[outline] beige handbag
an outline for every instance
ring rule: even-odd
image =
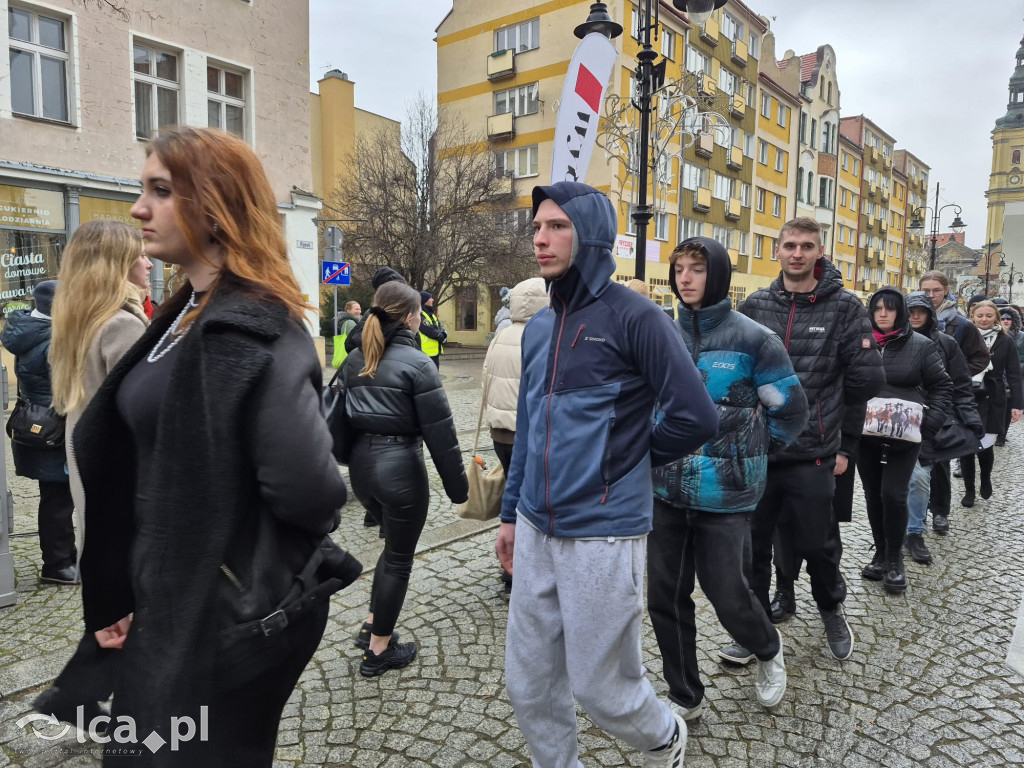
[[[484,521],[493,519],[499,515],[505,486],[505,473],[499,461],[488,472],[483,461],[478,455],[478,446],[489,380],[485,379],[484,388],[471,458],[467,461],[466,472],[469,489],[467,501],[457,506],[457,513],[460,518]]]

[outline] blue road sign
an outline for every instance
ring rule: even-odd
[[[326,285],[351,285],[350,263],[322,261],[322,283]]]

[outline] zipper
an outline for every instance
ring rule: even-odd
[[[550,522],[549,530],[550,535],[554,535],[554,514],[550,502],[550,483],[549,460],[551,437],[551,405],[557,374],[558,361],[560,350],[560,345],[566,317],[566,302],[559,297],[563,304],[563,309],[556,346],[551,382],[550,382],[546,415],[547,430],[544,460],[545,486],[545,501],[549,512]]]
[[[819,425],[819,431],[820,441],[824,443],[824,439],[825,435],[824,432],[822,415],[821,410],[821,406],[820,402],[816,404],[817,408],[817,412]]]
[[[699,327],[699,323],[696,311],[692,311],[694,341],[694,347],[692,355],[694,364],[698,362],[700,351],[701,336]]]
[[[573,341],[569,347],[574,348],[581,334],[585,327],[585,324],[581,324]]]
[[[237,577],[226,564],[221,564],[219,568],[220,570],[236,588],[239,592],[244,592],[244,589],[240,581]]]
[[[796,303],[795,295],[792,299],[791,307],[789,315],[784,343],[785,348],[789,351],[790,340],[792,327],[795,315]]]

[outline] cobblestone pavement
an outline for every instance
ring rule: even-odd
[[[720,665],[714,651],[728,640],[705,599],[698,597],[699,645],[709,707],[691,729],[685,765],[697,768],[738,768],[742,766],[933,768],[1024,765],[1024,680],[1003,665],[1021,600],[1024,547],[1021,535],[1024,426],[1017,425],[997,455],[994,497],[968,510],[955,507],[950,536],[925,535],[936,559],[932,567],[908,563],[910,589],[901,597],[885,596],[880,584],[862,581],[858,571],[870,557],[866,516],[859,500],[854,523],[844,526],[844,570],[850,587],[846,610],[858,640],[853,658],[835,662],[828,654],[805,578],[798,586],[799,614],[782,627],[790,682],[783,702],[770,713],[759,707],[752,692],[753,670]],[[365,615],[370,584],[367,576],[334,598],[328,632],[285,711],[275,766],[367,766],[405,768],[530,765],[528,754],[502,686],[506,609],[493,552],[494,525],[459,521],[433,475],[432,504],[399,630],[419,644],[419,657],[409,668],[367,680],[357,673],[359,654],[350,641]],[[98,766],[98,746],[77,743],[72,732],[57,742],[40,739],[14,722],[30,711],[30,702],[69,656],[80,628],[78,589],[39,586],[37,538],[15,538],[20,603],[0,613],[0,766]],[[479,360],[442,365],[465,452],[470,450],[479,401]],[[598,731],[581,711],[578,718],[582,760],[588,767],[640,765],[642,756]],[[381,546],[375,529],[364,528],[358,504],[349,504],[336,537],[371,569]],[[34,484],[15,481],[17,531],[34,529]],[[658,692],[665,692],[657,649],[649,624],[643,637],[647,668]],[[954,480],[954,498],[959,499],[963,487]]]

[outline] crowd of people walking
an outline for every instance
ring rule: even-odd
[[[673,320],[638,286],[614,282],[616,214],[606,195],[581,183],[562,182],[533,189],[534,251],[540,274],[505,291],[483,370],[482,416],[506,479],[495,548],[509,592],[504,684],[535,767],[579,767],[576,703],[598,726],[641,752],[650,768],[683,766],[688,726],[705,712],[705,684],[700,675],[694,593],[698,583],[733,642],[718,653],[726,664],[756,664],[752,692],[762,707],[775,708],[787,694],[785,638],[779,626],[799,611],[794,584],[805,566],[828,653],[841,662],[856,653],[856,631],[846,619],[841,522],[852,508],[854,474],[861,480],[875,552],[860,574],[893,595],[908,591],[904,552],[920,564],[933,561],[924,539],[928,510],[936,533],[950,532],[950,460],[960,460],[966,508],[991,497],[996,452],[1024,407],[1021,373],[1024,345],[1019,308],[976,296],[968,318],[959,312],[944,274],[928,271],[916,293],[883,287],[863,306],[825,255],[817,222],[799,217],[782,226],[777,245],[780,277],[736,307],[730,297],[732,267],[724,245],[704,236],[685,239],[670,255],[671,288],[679,303]],[[321,366],[304,323],[308,308],[289,266],[271,189],[259,161],[245,143],[213,129],[167,131],[148,145],[135,216],[142,228],[98,221],[80,226],[66,249],[58,280],[37,285],[34,310],[9,316],[0,341],[16,355],[20,398],[65,417],[66,438],[39,448],[14,442],[17,471],[38,481],[42,581],[82,585],[85,634],[61,675],[34,707],[68,721],[80,705],[91,715],[131,716],[139,732],[169,738],[172,721],[203,710],[209,737],[145,756],[104,754],[104,765],[270,766],[283,707],[326,630],[330,595],[355,580],[363,567],[330,538],[349,493],[337,464],[347,464],[352,492],[382,536],[365,622],[352,630],[365,678],[410,666],[418,648],[398,631],[430,498],[424,443],[451,502],[465,503],[471,488],[438,367],[446,338],[432,299],[387,267],[374,274],[371,307],[349,302],[337,328],[331,426],[323,419]],[[660,699],[643,665],[640,638],[645,608],[653,624],[668,694]],[[151,258],[178,266],[177,288],[153,313],[146,289]]]

